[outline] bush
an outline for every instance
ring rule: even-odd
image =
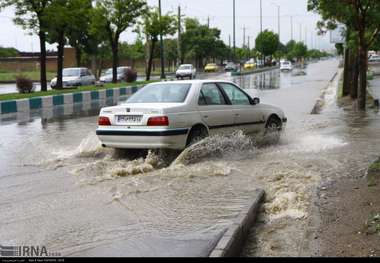
[[[125,75],[125,81],[129,83],[134,82],[137,80],[137,72],[135,70],[131,69],[127,69]]]
[[[33,81],[30,79],[22,75],[20,75],[16,77],[16,86],[19,93],[30,93],[34,91]]]

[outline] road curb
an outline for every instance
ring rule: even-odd
[[[85,91],[45,96],[12,100],[0,101],[0,115],[5,114],[23,112],[28,112],[32,110],[42,110],[56,106],[69,105],[73,105],[77,103],[88,103],[94,101],[102,100],[111,99],[115,102],[122,96],[128,96],[136,92],[143,86],[139,85],[137,86],[133,86],[116,88],[102,89],[94,91]]]
[[[214,249],[210,253],[209,257],[236,257],[240,255],[242,251],[245,242],[249,234],[250,230],[254,224],[258,215],[260,206],[265,196],[265,192],[261,189],[257,189],[255,198],[249,206],[245,209],[236,217],[231,226],[227,229],[218,242]]]
[[[338,76],[340,79],[341,74],[343,74],[343,71],[339,71],[335,72],[331,79],[329,81],[327,85],[322,89],[321,94],[317,99],[311,112],[309,113],[313,115],[320,114],[325,103],[325,99],[326,91]],[[339,81],[338,84],[339,86]],[[338,87],[337,88],[338,90]]]

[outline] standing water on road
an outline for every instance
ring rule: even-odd
[[[111,149],[102,149],[95,134],[97,116],[76,116],[45,121],[36,118],[27,122],[17,123],[7,122],[0,126],[0,151],[2,155],[0,177],[0,222],[0,232],[3,241],[10,245],[27,244],[44,244],[51,250],[59,251],[64,255],[116,256],[181,255],[207,254],[203,248],[212,246],[208,240],[213,240],[230,224],[233,219],[252,199],[252,194],[256,188],[263,188],[267,194],[259,227],[246,249],[246,255],[297,255],[307,227],[314,187],[327,176],[342,176],[341,171],[348,164],[354,167],[356,154],[345,153],[346,160],[334,158],[336,153],[350,150],[354,140],[361,141],[356,137],[352,138],[352,130],[340,134],[349,127],[352,117],[333,108],[320,115],[309,115],[319,94],[337,70],[337,61],[331,60],[309,65],[306,76],[295,76],[277,71],[240,77],[218,76],[241,84],[249,93],[260,97],[262,102],[277,105],[285,111],[289,120],[286,131],[278,145],[255,147],[251,139],[238,132],[230,136],[209,138],[182,153],[171,165],[164,165],[161,154],[151,152],[144,158],[129,160]],[[378,141],[373,141],[367,156],[374,155]],[[367,119],[370,124],[375,117],[371,115]]]

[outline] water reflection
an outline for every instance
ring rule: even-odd
[[[234,78],[233,81],[240,86],[246,89],[250,89],[265,90],[280,89],[281,74],[279,70],[274,70],[272,71],[265,72],[249,75],[244,75]]]

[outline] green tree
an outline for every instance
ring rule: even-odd
[[[307,52],[308,50],[306,45],[302,42],[297,42],[293,47],[291,51],[288,54],[289,57],[297,60],[300,61],[307,56]]]
[[[87,0],[53,0],[46,12],[47,24],[47,41],[50,43],[57,43],[58,56],[57,59],[57,81],[56,88],[58,89],[63,87],[62,78],[64,47],[67,42],[66,34],[70,32],[72,35],[75,30],[82,28],[80,24],[85,23],[83,18],[88,16],[87,14],[90,7],[91,9],[91,1]]]
[[[18,56],[19,52],[18,50],[14,48],[10,48],[0,47],[0,57],[14,57]]]
[[[158,41],[158,38],[161,33],[164,36],[169,35],[173,35],[176,31],[176,17],[169,13],[162,15],[160,19],[159,10],[155,8],[148,11],[144,16],[144,21],[142,26],[142,30],[146,36],[149,43],[149,52],[148,63],[146,71],[146,80],[150,80],[151,73],[155,47]]]
[[[166,39],[164,40],[165,52],[165,61],[167,61],[169,68],[168,70],[170,71],[172,65],[175,65],[178,58],[178,44],[177,39]]]
[[[72,21],[68,25],[66,35],[68,42],[71,47],[75,48],[76,59],[76,63],[79,68],[81,64],[82,55],[88,47],[93,38],[90,31],[91,30],[92,14],[93,13],[92,0],[76,0],[79,5],[78,10],[74,10],[76,15]]]
[[[145,56],[145,48],[141,38],[137,38],[135,42],[133,44],[129,44],[125,42],[120,44],[120,53],[119,57],[122,59],[126,59],[131,60],[132,65],[130,66],[134,67],[135,62],[138,60],[143,60]]]
[[[46,11],[51,3],[51,0],[0,0],[0,7],[2,8],[12,6],[15,8],[15,16],[14,23],[23,27],[22,28],[38,35],[40,44],[40,73],[41,91],[47,91],[46,70],[46,30],[47,26]]]
[[[308,9],[319,13],[324,21],[338,22],[346,25],[349,31],[352,30],[354,34],[348,33],[347,38],[354,36],[358,47],[359,67],[359,87],[358,91],[359,107],[362,111],[366,109],[367,86],[368,52],[368,50],[376,39],[380,31],[380,1],[376,0],[337,0],[333,1],[329,0],[308,0]]]
[[[143,0],[97,0],[94,15],[94,26],[106,31],[108,40],[111,47],[112,53],[113,83],[117,83],[118,52],[119,54],[119,43],[120,35],[128,28],[135,24],[137,20],[146,10],[146,2]]]
[[[182,54],[188,59],[195,59],[196,65],[198,68],[202,68],[204,60],[216,57],[216,50],[220,44],[220,30],[216,28],[210,28],[206,25],[200,24],[198,20],[193,18],[186,18],[185,21],[185,31],[182,35]]]
[[[265,30],[257,36],[256,41],[256,48],[260,53],[266,57],[269,56],[273,56],[273,55],[278,49],[280,43],[278,35],[268,30]]]

